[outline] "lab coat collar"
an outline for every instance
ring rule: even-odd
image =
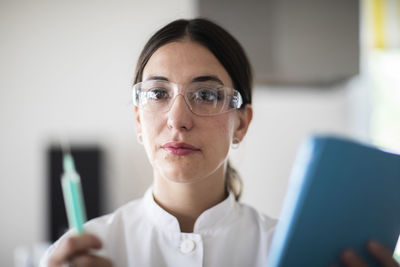
[[[237,207],[237,203],[232,192],[230,192],[227,198],[221,202],[203,212],[196,220],[193,233],[202,234],[211,234],[226,226],[226,220],[232,219],[231,216],[234,216],[233,210]],[[155,226],[171,232],[180,232],[179,222],[175,217],[166,211],[154,201],[152,186],[146,192],[144,196],[144,203],[149,219],[153,222]]]

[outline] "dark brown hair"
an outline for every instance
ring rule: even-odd
[[[186,38],[194,42],[201,44],[211,51],[225,69],[232,80],[234,88],[239,91],[243,99],[242,109],[247,104],[251,104],[252,100],[252,72],[250,63],[242,47],[234,37],[221,27],[207,19],[199,18],[188,20],[181,19],[171,22],[156,32],[149,40],[144,47],[137,62],[136,71],[134,82],[135,84],[142,81],[143,71],[148,61],[155,51],[165,44],[182,40]],[[238,174],[228,161],[226,173],[226,184],[228,189],[234,193],[236,200],[239,200],[242,190],[242,182]]]

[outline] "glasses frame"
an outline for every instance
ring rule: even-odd
[[[219,89],[223,88],[225,90],[231,90],[231,95],[232,99],[228,102],[226,97],[225,97],[223,105],[220,112],[217,113],[207,114],[196,113],[193,109],[192,105],[191,105],[187,95],[188,92],[183,90],[191,85],[196,84],[213,84],[209,82],[194,82],[190,83],[185,86],[173,82],[161,80],[148,80],[137,83],[132,86],[132,97],[134,105],[140,109],[146,111],[150,111],[142,108],[140,105],[138,98],[139,92],[141,85],[148,83],[164,83],[170,85],[172,88],[174,93],[170,103],[167,110],[163,111],[164,114],[169,111],[173,105],[177,96],[182,95],[190,111],[196,115],[201,116],[214,116],[226,113],[241,108],[243,104],[243,99],[239,91],[237,90],[223,85],[217,84]],[[230,107],[232,102],[236,103],[235,107]],[[224,110],[228,104],[228,110]]]

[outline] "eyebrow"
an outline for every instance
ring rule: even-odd
[[[147,79],[145,80],[156,80],[165,81],[169,81],[168,78],[161,76],[152,76]]]
[[[192,79],[191,82],[191,83],[196,82],[200,82],[213,81],[218,83],[222,85],[224,85],[224,84],[217,76],[213,75],[205,75],[201,76],[198,76]],[[148,80],[154,80],[165,81],[169,81],[169,79],[163,76],[152,76],[147,79]]]
[[[200,82],[213,81],[218,83],[222,85],[224,85],[224,84],[217,76],[211,75],[204,75],[206,76],[202,76],[194,77],[196,78],[192,79],[192,82]]]

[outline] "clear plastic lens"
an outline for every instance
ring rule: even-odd
[[[212,103],[218,101],[218,91],[213,89],[206,88],[202,88],[192,93],[193,95],[193,99],[198,102],[203,103]]]
[[[242,97],[241,96],[239,92],[238,91],[234,91],[234,93],[230,102],[230,104],[232,108],[236,109],[240,108],[243,103]]]
[[[240,108],[242,101],[240,93],[233,89],[216,84],[200,82],[191,84],[185,89],[183,93],[179,91],[178,85],[165,81],[147,81],[136,84],[133,88],[134,104],[143,110],[154,112],[165,112],[169,110],[175,98],[178,94],[182,94],[191,111],[198,115],[213,115],[226,112],[232,109],[236,109]]]
[[[146,92],[146,96],[145,97],[150,100],[155,101],[160,101],[165,100],[169,98],[169,92],[164,89],[158,89],[159,88]]]

